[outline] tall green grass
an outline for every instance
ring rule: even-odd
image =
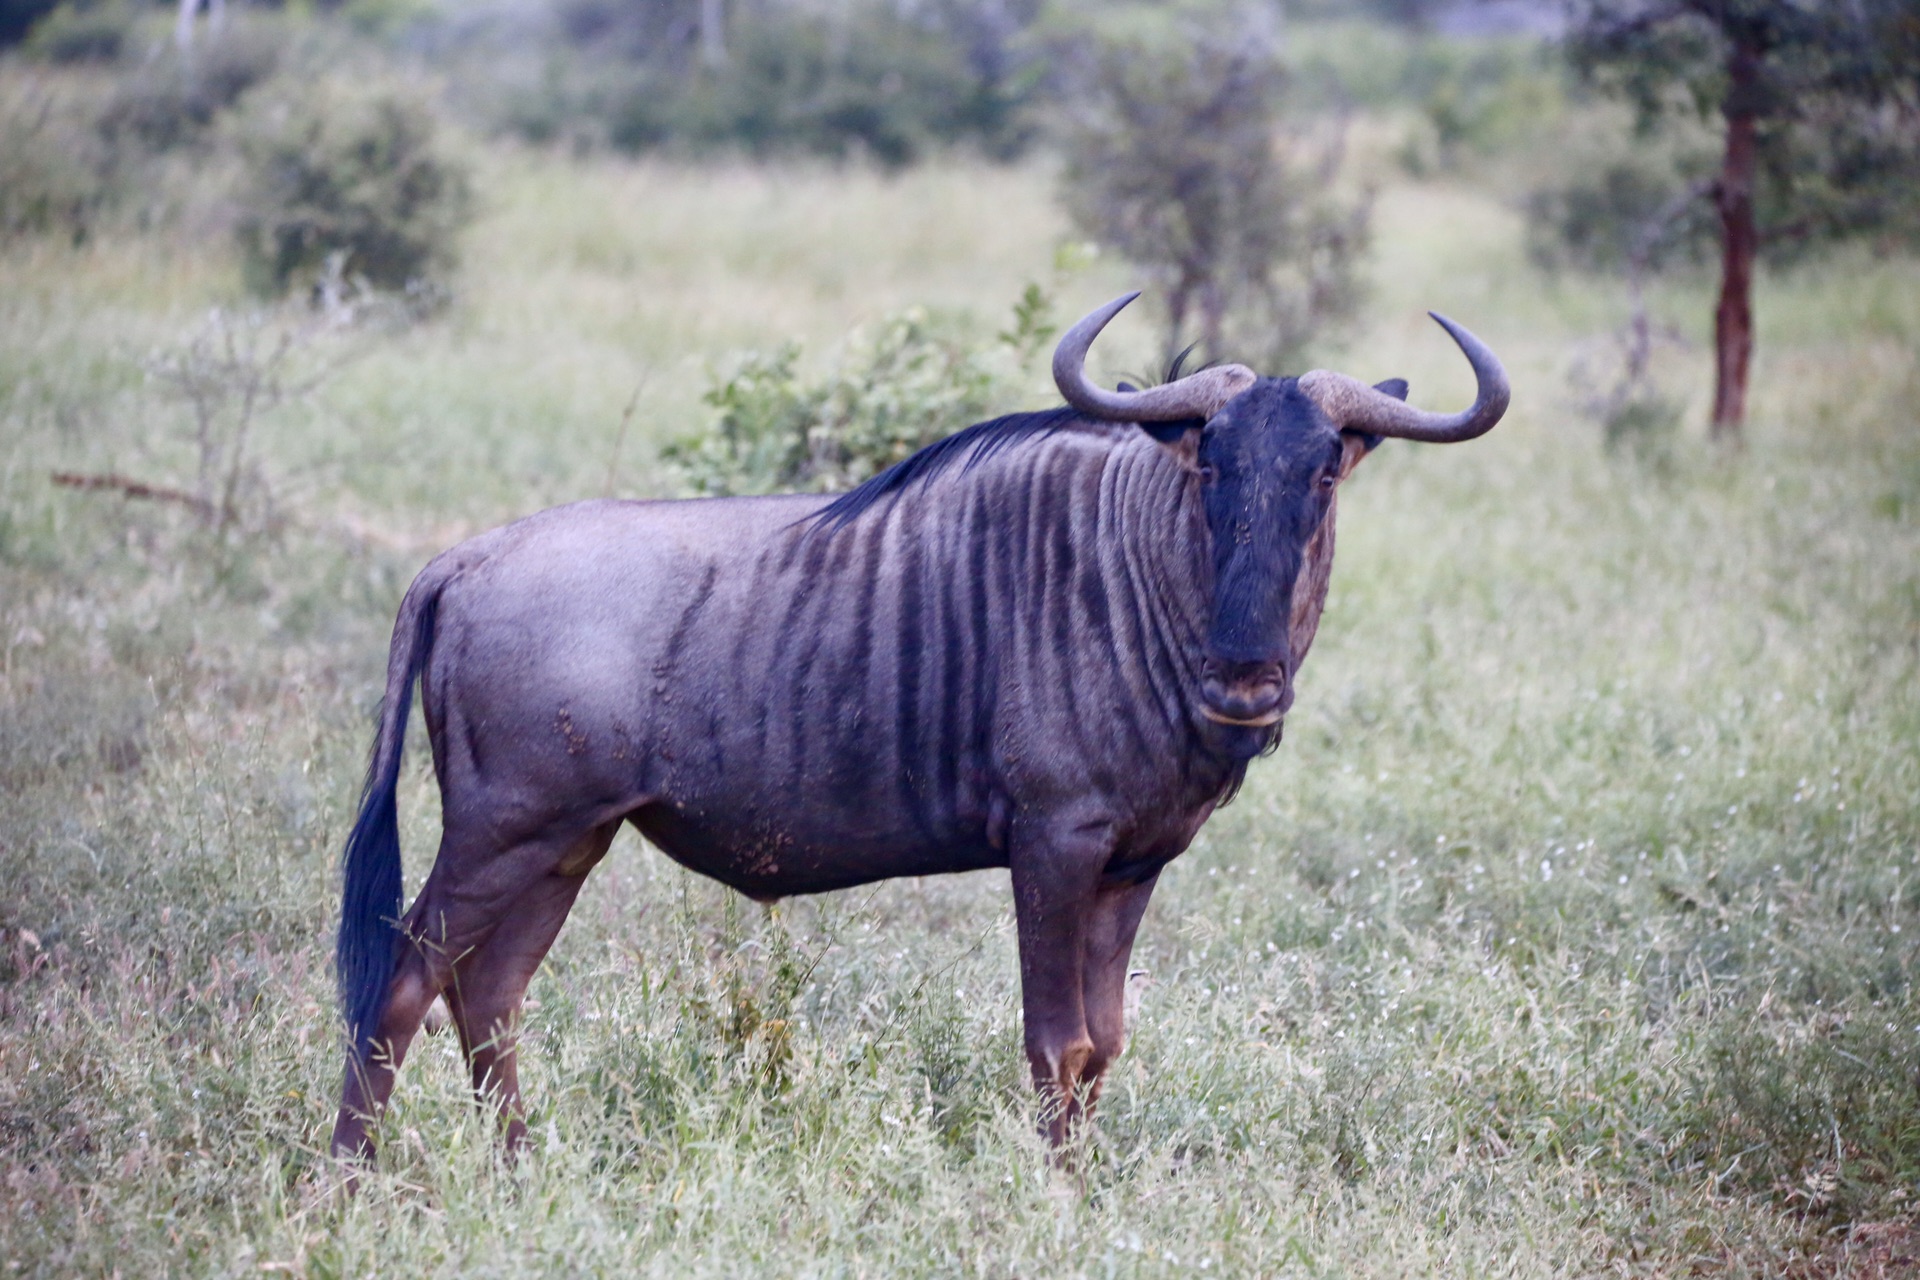
[[[178,509],[51,487],[51,468],[174,477],[181,419],[141,370],[240,289],[227,259],[172,239],[29,247],[0,258],[0,1072],[0,1255],[12,1274],[1298,1274],[1303,1275],[1828,1274],[1901,1255],[1920,1174],[1920,805],[1919,263],[1847,260],[1764,283],[1752,443],[1730,457],[1687,435],[1663,470],[1609,456],[1571,407],[1570,354],[1625,314],[1617,290],[1527,268],[1518,214],[1466,186],[1392,184],[1381,193],[1372,324],[1331,362],[1367,378],[1406,376],[1429,407],[1465,397],[1469,377],[1422,308],[1447,310],[1501,350],[1517,385],[1509,422],[1471,446],[1384,446],[1346,486],[1333,599],[1282,747],[1167,875],[1141,935],[1137,1032],[1070,1173],[1053,1167],[1032,1132],[1004,875],[896,883],[762,911],[622,836],[534,986],[525,1059],[534,1140],[518,1168],[503,1168],[447,1040],[422,1040],[401,1079],[377,1170],[343,1200],[321,1155],[339,1081],[327,954],[337,856],[365,756],[393,604],[425,556],[468,531],[572,497],[664,492],[653,449],[704,421],[698,395],[738,351],[796,339],[824,360],[851,327],[911,303],[968,317],[990,333],[1027,280],[1049,281],[1062,235],[1044,172],[948,162],[885,178],[852,169],[587,164],[491,151],[478,186],[492,194],[451,313],[358,351],[317,394],[262,421],[260,445],[289,517],[275,532],[218,540]],[[1681,283],[1660,304],[1695,335],[1661,372],[1698,410],[1705,388],[1704,295]],[[431,776],[416,762],[400,801],[410,884],[424,874],[437,829]],[[1118,293],[1126,273],[1100,262],[1059,285],[1069,312]],[[1153,335],[1136,320],[1117,326],[1106,374],[1142,367]]]

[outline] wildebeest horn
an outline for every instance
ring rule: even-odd
[[[1434,443],[1452,443],[1474,438],[1490,430],[1502,417],[1510,401],[1510,386],[1503,367],[1490,348],[1468,330],[1435,311],[1428,314],[1450,334],[1466,356],[1478,379],[1475,403],[1465,411],[1451,415],[1421,411],[1350,376],[1325,370],[1313,371],[1299,378],[1299,385],[1339,427],[1375,435]]]
[[[1087,378],[1084,367],[1090,345],[1108,322],[1140,294],[1136,291],[1120,297],[1082,318],[1062,337],[1054,353],[1052,368],[1056,385],[1070,405],[1093,418],[1134,422],[1157,422],[1212,417],[1234,397],[1258,380],[1252,370],[1236,363],[1211,367],[1170,383],[1140,391],[1113,391],[1097,386]]]

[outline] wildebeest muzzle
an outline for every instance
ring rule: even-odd
[[[1216,723],[1247,727],[1265,727],[1279,722],[1293,703],[1293,691],[1287,661],[1232,662],[1209,658],[1203,666],[1201,685],[1202,715]]]

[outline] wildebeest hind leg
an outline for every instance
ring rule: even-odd
[[[334,1157],[363,1160],[372,1155],[373,1143],[369,1129],[390,1098],[397,1071],[427,1011],[451,974],[451,963],[442,951],[403,944],[396,961],[383,1013],[365,1055],[350,1052],[341,1103],[330,1145]]]
[[[525,1137],[524,1114],[517,1076],[517,1045],[521,1007],[530,981],[556,938],[590,870],[604,856],[619,826],[617,821],[589,831],[561,849],[559,854],[524,860],[524,865],[541,867],[513,896],[486,941],[458,960],[447,992],[449,1007],[469,1061],[476,1096],[495,1105],[506,1122],[505,1142],[511,1153]],[[502,856],[519,860],[518,849]]]

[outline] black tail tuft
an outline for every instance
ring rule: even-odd
[[[398,923],[403,904],[402,864],[397,821],[396,793],[413,686],[430,655],[437,599],[430,595],[422,604],[411,641],[404,682],[395,706],[394,690],[390,686],[356,822],[347,839],[343,860],[342,910],[336,947],[336,972],[339,996],[354,1053],[364,1058],[382,1017],[400,938]]]

